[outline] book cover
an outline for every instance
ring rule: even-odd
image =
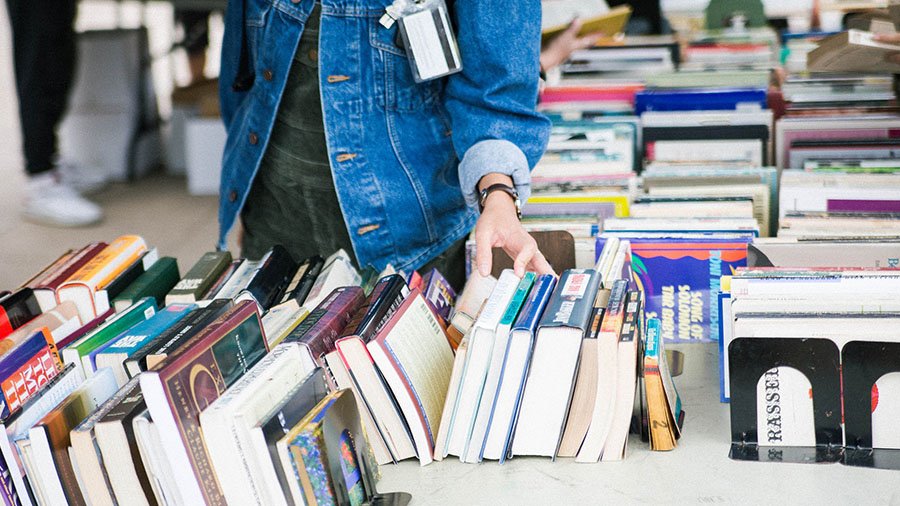
[[[365,298],[361,287],[355,286],[347,286],[336,289],[327,297],[285,338],[283,342],[297,342],[307,349],[314,361],[321,367],[325,368],[324,355],[334,349],[334,342],[339,337],[359,306],[363,304]]]
[[[648,318],[655,317],[661,319],[661,330],[663,338],[670,341],[696,342],[719,340],[719,314],[717,303],[721,276],[733,274],[738,267],[746,266],[748,238],[647,238],[631,237],[632,263],[636,284],[646,295],[645,306]]]
[[[57,288],[61,285],[79,269],[107,246],[106,242],[92,242],[71,254],[65,262],[56,269],[48,270],[45,275],[29,281],[25,286],[33,289],[42,308],[48,308],[58,303],[56,292]]]
[[[96,422],[95,429],[98,447],[105,462],[129,462],[130,466],[107,466],[110,482],[116,497],[120,504],[129,504],[126,499],[137,491],[143,494],[144,501],[151,506],[156,506],[156,498],[148,475],[141,458],[132,421],[147,409],[137,378],[136,378],[119,392],[127,392],[120,401],[113,404],[109,410]],[[127,444],[123,445],[122,435]]]
[[[159,303],[163,302],[167,294],[178,281],[179,277],[179,271],[176,259],[171,257],[162,257],[117,296],[113,297],[113,305],[117,311],[122,311],[138,300],[144,297],[152,297]]]
[[[276,443],[286,435],[320,402],[328,395],[324,372],[321,368],[317,368],[307,376],[305,380],[291,391],[275,409],[264,417],[251,435],[252,441],[261,448],[261,443],[264,443],[270,458],[269,462],[262,458],[264,478],[270,488],[280,488],[286,497],[290,496],[286,491],[290,490],[289,480],[295,480],[293,475],[289,476],[285,474],[282,467],[278,465],[279,459]]]
[[[322,271],[326,260],[320,256],[316,255],[306,260],[297,271],[294,278],[289,285],[282,302],[292,299],[296,300],[299,305],[304,304],[317,278]]]
[[[501,376],[482,455],[486,459],[495,459],[505,461],[512,440],[521,397],[524,389],[536,331],[556,284],[556,277],[544,274],[537,277],[527,298],[511,328],[509,340],[503,362]]]
[[[146,244],[140,236],[126,235],[118,238],[111,243],[80,268],[57,289],[58,301],[73,300],[78,307],[82,320],[89,320],[108,309],[109,303],[106,293],[102,291],[113,279],[139,259],[148,249]]]
[[[254,276],[245,289],[257,302],[264,311],[273,306],[283,295],[297,268],[297,264],[283,246],[275,245],[270,251]]]
[[[158,249],[152,248],[144,252],[139,259],[130,265],[113,279],[105,288],[105,290],[110,301],[115,299],[126,289],[155,264],[159,259]]]
[[[31,487],[20,457],[14,447],[13,442],[27,435],[29,429],[62,401],[66,397],[83,383],[84,378],[80,370],[70,364],[58,375],[52,379],[23,405],[21,409],[7,417],[0,419],[0,451],[3,463],[7,465],[10,473],[8,477],[12,484],[11,489],[15,491],[16,498],[21,506],[30,506],[36,503]]]
[[[90,353],[138,323],[150,318],[156,314],[156,302],[149,297],[136,303],[125,311],[117,314],[97,328],[71,344],[61,351],[64,363],[73,363],[84,372],[83,357],[88,357]]]
[[[155,357],[154,364],[176,349],[198,332],[207,324],[219,317],[222,313],[233,305],[230,300],[213,300],[205,307],[196,309],[192,311],[128,357],[125,363],[126,370],[130,375],[135,376],[141,372],[149,369],[151,357]]]
[[[0,339],[9,335],[16,329],[24,325],[29,321],[41,314],[41,308],[31,288],[22,288],[0,301]]]
[[[88,356],[96,370],[102,367],[111,367],[120,386],[125,384],[129,379],[124,367],[124,361],[132,354],[139,350],[153,339],[181,320],[195,308],[195,304],[172,304],[162,309],[152,317],[139,323],[106,344],[91,352]]]
[[[455,303],[456,297],[456,293],[444,276],[436,269],[432,269],[423,279],[423,294],[428,302],[431,304],[435,311],[445,322],[449,321],[450,313]]]
[[[34,464],[39,465],[49,463],[55,467],[55,473],[44,472],[41,476],[42,489],[49,494],[48,502],[54,504],[87,505],[81,492],[68,450],[70,443],[70,431],[107,400],[118,390],[111,372],[105,371],[99,373],[84,383],[32,427],[28,433],[32,448]],[[36,467],[29,470],[33,473],[46,469]]]
[[[21,407],[31,396],[35,394],[51,380],[60,370],[57,359],[50,347],[48,340],[52,340],[46,329],[40,329],[34,333],[27,339],[0,358],[0,389],[3,395],[3,401],[0,407],[0,418],[4,418]]]
[[[190,504],[205,502],[212,505],[223,505],[225,501],[208,457],[199,424],[199,413],[214,401],[267,353],[265,336],[262,329],[255,301],[242,301],[196,335],[180,350],[156,368],[140,375],[141,386],[152,417],[157,426],[183,499]]]
[[[232,262],[231,252],[227,251],[213,251],[205,253],[175,285],[166,296],[165,300],[166,304],[177,302],[194,302],[203,298],[204,294]]]
[[[366,343],[372,339],[388,320],[391,314],[398,309],[409,292],[407,285],[401,276],[397,274],[382,277],[376,284],[367,300],[367,304],[359,308],[354,317],[345,328],[342,336],[357,335]]]
[[[392,391],[411,431],[420,463],[426,465],[432,461],[434,436],[438,430],[452,367],[453,355],[442,323],[429,307],[419,291],[415,288],[376,338],[367,345],[372,357]]]

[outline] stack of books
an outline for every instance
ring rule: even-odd
[[[709,69],[724,70],[747,69],[770,69],[777,63],[779,55],[779,37],[770,27],[746,30],[722,30],[693,33],[684,51],[685,60],[681,67],[687,69]]]

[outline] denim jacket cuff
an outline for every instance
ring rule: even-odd
[[[478,182],[487,174],[500,173],[511,177],[522,203],[526,202],[530,194],[530,174],[528,161],[523,151],[513,143],[506,140],[488,139],[477,142],[468,149],[459,165],[459,178],[462,191],[468,206],[477,209],[479,197],[477,189]]]

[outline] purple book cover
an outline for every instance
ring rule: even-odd
[[[644,291],[646,299],[646,317],[661,319],[661,336],[667,340],[684,342],[715,341],[719,339],[719,313],[717,305],[721,276],[733,274],[736,268],[746,266],[748,238],[711,239],[691,238],[631,238],[632,266],[638,288]]]
[[[876,213],[900,213],[900,200],[864,200],[842,199],[829,199],[827,202],[827,212],[853,212]]]
[[[436,314],[443,318],[446,323],[449,319],[449,315],[452,308],[454,306],[457,295],[445,277],[436,269],[432,269],[423,280],[424,294],[426,301],[430,303]]]

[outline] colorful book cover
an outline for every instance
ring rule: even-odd
[[[151,340],[163,332],[183,318],[197,306],[193,304],[172,304],[162,309],[152,317],[139,323],[104,345],[90,353],[91,360],[95,368],[97,356],[102,354],[121,353],[129,356]]]
[[[81,357],[88,356],[92,352],[117,336],[137,324],[152,317],[156,314],[156,304],[153,298],[146,298],[134,304],[127,310],[118,314],[89,334],[74,342],[63,350],[63,359],[65,363],[72,363],[81,364]]]
[[[321,505],[337,505],[329,474],[325,441],[322,424],[322,420],[333,400],[316,416],[312,419],[306,429],[302,431],[290,446],[291,452],[295,457],[294,463],[298,473],[305,473],[307,478],[303,480],[304,489],[307,499],[312,499],[311,503]],[[295,458],[299,455],[300,459]]]
[[[718,298],[721,276],[734,274],[736,268],[746,266],[747,248],[750,238],[705,239],[701,238],[636,238],[630,238],[632,253],[631,258],[636,285],[646,294],[646,317],[661,319],[661,335],[665,340],[686,342],[715,341],[719,339],[719,320]]]
[[[267,353],[267,343],[261,325],[255,302],[243,301],[194,337],[193,343],[169,358],[157,371],[184,446],[187,450],[192,468],[207,504],[224,504],[224,498],[219,488],[217,479],[208,457],[199,422],[199,413],[213,402]],[[152,414],[155,407],[148,401]],[[148,384],[155,380],[147,377]]]
[[[436,269],[432,269],[424,278],[422,284],[422,290],[426,300],[433,308],[437,314],[447,322],[451,311],[455,303],[457,294],[443,275]]]
[[[334,342],[340,336],[358,308],[364,303],[365,299],[362,287],[357,286],[349,286],[336,289],[285,338],[283,342],[296,342],[307,348],[312,357],[320,367],[326,368],[324,361],[324,355],[334,349]]]
[[[58,363],[49,346],[47,329],[40,329],[34,333],[25,341],[5,355],[0,362],[0,387],[3,397],[0,409],[0,418],[5,418],[11,413],[19,409],[25,401],[37,392],[59,373]]]

